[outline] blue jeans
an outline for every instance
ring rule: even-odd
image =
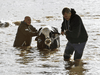
[[[82,59],[81,58],[83,54],[83,52],[86,42],[81,43],[77,44],[73,44],[69,42],[68,42],[65,49],[64,55],[64,59],[69,59],[70,57],[73,53],[75,50],[74,59],[74,60],[78,59]]]

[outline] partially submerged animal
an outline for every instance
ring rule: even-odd
[[[9,23],[7,22],[2,23],[0,20],[0,27],[8,27],[9,25]]]
[[[55,49],[60,47],[60,39],[59,35],[60,35],[57,28],[48,26],[43,26],[45,27],[41,27],[38,32],[38,36],[36,37],[37,45],[38,49]]]

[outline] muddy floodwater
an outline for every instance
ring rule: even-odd
[[[37,50],[37,48],[27,49],[29,50],[24,49],[8,48],[6,49],[1,51],[0,56],[1,56],[0,59],[0,75],[7,75],[5,74],[12,75],[68,75],[68,74],[72,75],[76,74],[80,75],[84,75],[89,69],[88,65],[89,66],[94,67],[93,66],[92,64],[94,63],[91,64],[89,65],[89,62],[85,62],[85,61],[89,61],[90,60],[81,61],[79,65],[77,66],[74,65],[73,62],[67,62],[63,60],[63,52],[59,49],[55,51],[53,50],[54,51],[46,50]]]
[[[87,17],[82,17],[83,21],[88,33],[89,37],[85,48],[84,51],[82,59],[79,63],[77,66],[77,64],[78,62],[75,63],[73,60],[73,56],[72,54],[71,61],[68,62],[63,60],[63,56],[66,44],[68,42],[65,36],[60,35],[60,48],[59,48],[56,50],[38,50],[37,48],[37,44],[35,40],[34,41],[35,37],[33,37],[31,47],[32,45],[32,49],[22,48],[17,48],[13,47],[13,44],[17,30],[18,26],[12,25],[6,28],[4,27],[0,28],[0,75],[99,75],[100,73],[100,23],[99,21],[100,19],[95,19],[90,16],[89,18]],[[51,23],[52,26],[55,23],[61,23],[61,20],[54,20],[51,22],[50,20],[50,22],[48,21],[47,23]],[[38,28],[42,26],[46,26],[45,25],[41,23],[37,25],[37,29]],[[59,33],[60,31],[60,27],[58,27]],[[88,20],[91,19],[91,22]],[[38,23],[34,23],[32,24],[36,24]],[[95,23],[96,22],[98,23]]]
[[[14,26],[6,28],[0,28],[1,29],[0,34],[0,67],[0,75],[99,75],[100,73],[100,42],[99,37],[100,39],[100,33],[98,28],[92,29],[91,27],[95,26],[91,24],[86,26],[88,30],[89,38],[89,39],[84,50],[84,53],[82,59],[79,63],[78,65],[74,64],[73,57],[73,55],[70,62],[67,62],[63,60],[63,55],[64,51],[67,41],[65,37],[61,35],[60,37],[60,41],[61,47],[56,50],[38,50],[36,46],[36,41],[34,41],[35,37],[33,37],[32,44],[32,49],[20,48],[14,48],[13,45],[14,40],[16,31],[14,30],[17,30],[17,26]],[[99,25],[98,27],[100,27]],[[89,29],[90,27],[91,29]]]
[[[32,44],[31,43],[32,49],[22,48],[15,48],[14,49],[13,44],[17,30],[18,26],[10,26],[6,28],[4,27],[0,28],[0,75],[99,75],[100,73],[100,23],[99,21],[100,19],[92,19],[92,17],[86,18],[88,17],[82,17],[83,20],[89,36],[86,46],[84,50],[83,56],[81,61],[80,61],[78,65],[77,64],[78,62],[75,63],[73,60],[73,56],[72,54],[71,61],[68,62],[63,60],[63,56],[66,44],[68,42],[65,36],[60,35],[60,48],[59,48],[56,50],[38,50],[37,48],[37,44],[35,40],[34,41],[35,37],[33,37]],[[62,22],[58,20],[53,20],[55,21],[52,21],[51,25],[56,22],[58,23]],[[36,27],[38,28],[45,25],[40,24]],[[94,20],[90,22],[89,23],[89,19]],[[60,33],[60,27],[58,27],[59,31]],[[98,22],[98,24],[94,23],[97,22]],[[50,23],[49,21],[48,23]],[[35,24],[34,22],[33,24]]]
[[[0,3],[0,21],[5,22],[9,22],[9,27],[0,27],[0,75],[100,75],[100,14],[99,6],[100,8],[100,1],[98,0],[9,0],[11,1],[5,0],[1,0]],[[82,59],[79,63],[73,61],[73,56],[72,54],[71,61],[68,62],[63,60],[63,56],[66,44],[68,42],[65,36],[60,35],[60,48],[59,48],[56,50],[38,50],[37,48],[37,44],[35,40],[34,41],[35,37],[33,37],[31,47],[32,45],[32,49],[20,48],[15,48],[13,47],[13,43],[15,38],[18,26],[18,25],[13,24],[13,22],[18,22],[23,20],[25,16],[30,16],[32,20],[32,22],[31,24],[38,29],[41,27],[48,25],[57,27],[59,32],[60,32],[61,28],[61,24],[63,20],[63,17],[61,12],[64,7],[67,7],[74,8],[76,11],[81,17],[83,21],[85,27],[89,36],[88,40],[85,47]]]

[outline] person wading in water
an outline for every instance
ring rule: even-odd
[[[18,28],[16,36],[14,43],[14,45],[12,46],[17,47],[30,46],[31,42],[33,36],[37,36],[37,32],[36,28],[31,25],[31,18],[28,16],[27,15],[24,19],[24,21],[22,21]]]
[[[79,15],[77,15],[75,10],[73,9],[65,8],[62,10],[63,20],[61,28],[61,33],[62,35],[65,34],[68,41],[68,42],[65,49],[64,55],[64,59],[65,61],[69,61],[71,56],[75,50],[74,59],[75,60],[80,60],[82,56],[84,48],[86,44],[88,37],[88,35],[85,28],[83,23],[82,20]]]

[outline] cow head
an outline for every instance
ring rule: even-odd
[[[42,33],[45,37],[45,42],[44,40],[45,46],[46,44],[49,48],[51,43],[50,32],[51,32],[50,28],[46,27],[44,27],[43,29],[42,27],[40,34]]]
[[[57,29],[58,28],[47,26],[43,26],[45,27],[40,28],[38,32],[38,35],[35,40],[37,41],[37,44],[38,48],[47,48],[51,49],[59,47],[60,42],[59,41],[59,33]]]

